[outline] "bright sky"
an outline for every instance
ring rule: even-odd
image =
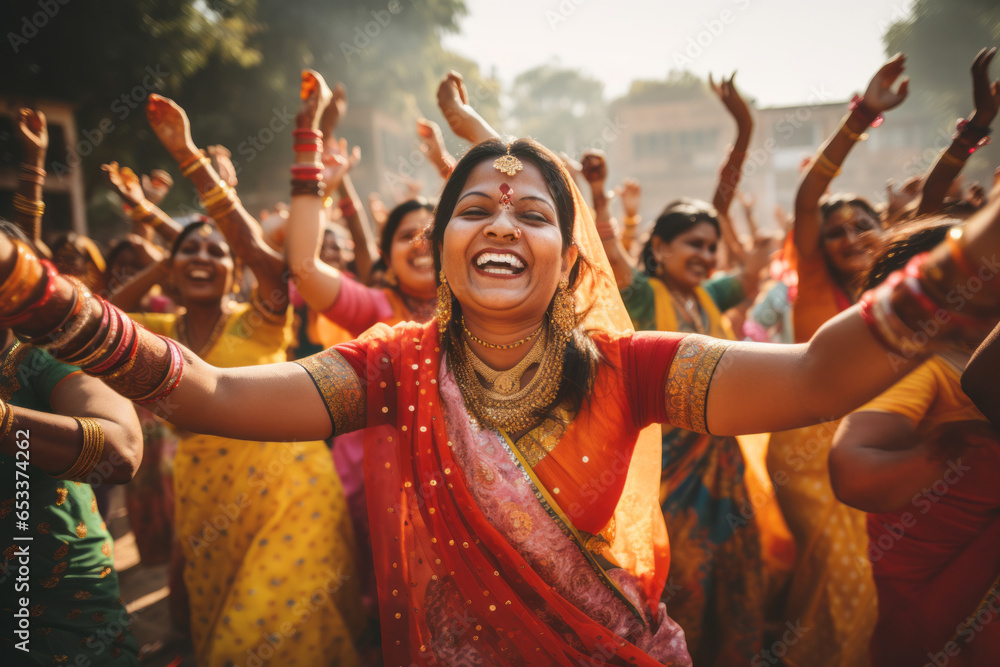
[[[499,0],[465,0],[470,13],[461,23],[461,34],[447,36],[444,45],[478,62],[486,75],[494,74],[506,85],[518,74],[553,59],[565,66],[577,68],[605,82],[605,95],[610,99],[625,93],[632,79],[663,79],[670,69],[688,69],[700,75],[729,73],[738,68],[737,84],[761,106],[770,106],[843,99],[862,89],[885,58],[881,38],[889,24],[907,15],[914,0],[840,0],[836,2],[805,2],[801,0]]]

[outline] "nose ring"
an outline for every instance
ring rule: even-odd
[[[515,227],[514,230],[514,236],[515,240],[521,239],[520,238],[522,234],[522,230],[519,228]]]

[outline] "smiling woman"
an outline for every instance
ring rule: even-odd
[[[616,664],[691,664],[681,631],[660,600],[670,558],[658,501],[660,441],[644,430],[660,422],[700,433],[755,433],[796,427],[851,410],[889,385],[930,351],[918,323],[930,316],[926,303],[969,277],[971,259],[1000,251],[1000,196],[971,218],[959,243],[966,262],[942,247],[913,263],[921,293],[899,274],[823,327],[806,346],[737,344],[694,334],[632,331],[593,221],[577,189],[552,153],[527,139],[506,145],[493,139],[469,150],[446,184],[432,229],[433,251],[441,271],[437,322],[375,326],[357,339],[297,362],[223,369],[140,327],[95,296],[85,314],[75,315],[70,282],[42,272],[37,259],[0,235],[0,314],[0,325],[15,323],[19,335],[39,337],[77,318],[81,336],[52,351],[57,358],[85,357],[84,369],[132,399],[157,404],[183,429],[233,438],[303,441],[365,429],[365,476],[386,664],[578,664],[594,656]],[[175,117],[161,137],[180,162],[198,158],[185,125]],[[525,265],[520,273],[490,273],[477,264],[483,253],[515,256]],[[983,289],[963,312],[983,317],[1000,315],[1000,297]],[[321,210],[322,187],[292,197]],[[307,519],[298,529],[329,535],[329,525]],[[283,550],[276,557],[313,555],[309,549]]]

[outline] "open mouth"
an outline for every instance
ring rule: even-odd
[[[429,255],[421,255],[411,260],[411,265],[416,269],[421,270],[431,268],[433,267],[433,258]]]
[[[524,271],[525,267],[525,263],[520,257],[513,253],[507,252],[481,252],[473,260],[477,268],[486,273],[497,275],[518,275]]]
[[[198,268],[194,268],[186,271],[186,276],[189,280],[199,282],[211,282],[214,278],[214,273],[208,269]]]

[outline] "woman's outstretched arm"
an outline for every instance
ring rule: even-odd
[[[461,75],[457,71],[452,71],[441,81],[437,93],[439,107],[449,126],[456,135],[474,145],[492,138],[500,138],[500,134],[484,120],[469,102],[468,92]]]
[[[928,345],[942,340],[962,324],[963,319],[981,323],[993,320],[1000,314],[1000,292],[990,288],[972,292],[970,285],[989,283],[984,276],[997,276],[1000,269],[993,258],[1000,253],[1000,196],[994,196],[989,204],[969,219],[957,248],[944,243],[925,257],[917,257],[906,272],[897,272],[879,288],[863,295],[862,302],[825,323],[807,344],[791,346],[760,344],[735,344],[722,356],[712,378],[707,398],[706,423],[711,433],[736,434],[784,430],[842,416],[861,405],[901,378],[929,353]]]
[[[821,146],[800,183],[795,199],[793,230],[795,246],[802,257],[811,257],[819,250],[821,221],[820,201],[832,180],[837,174],[849,151],[862,136],[870,124],[884,111],[894,108],[906,98],[909,80],[905,77],[895,91],[893,86],[904,70],[905,58],[900,53],[883,65],[870,82],[862,100],[845,118],[837,132]]]
[[[80,367],[87,373],[104,381],[116,393],[150,407],[156,414],[189,431],[257,441],[284,441],[324,439],[332,434],[332,423],[317,388],[301,365],[287,363],[241,368],[220,369],[208,364],[175,341],[158,336],[137,325],[122,312],[39,262],[26,244],[16,243],[0,234],[0,327],[8,327],[34,345],[45,345],[55,358]]]

